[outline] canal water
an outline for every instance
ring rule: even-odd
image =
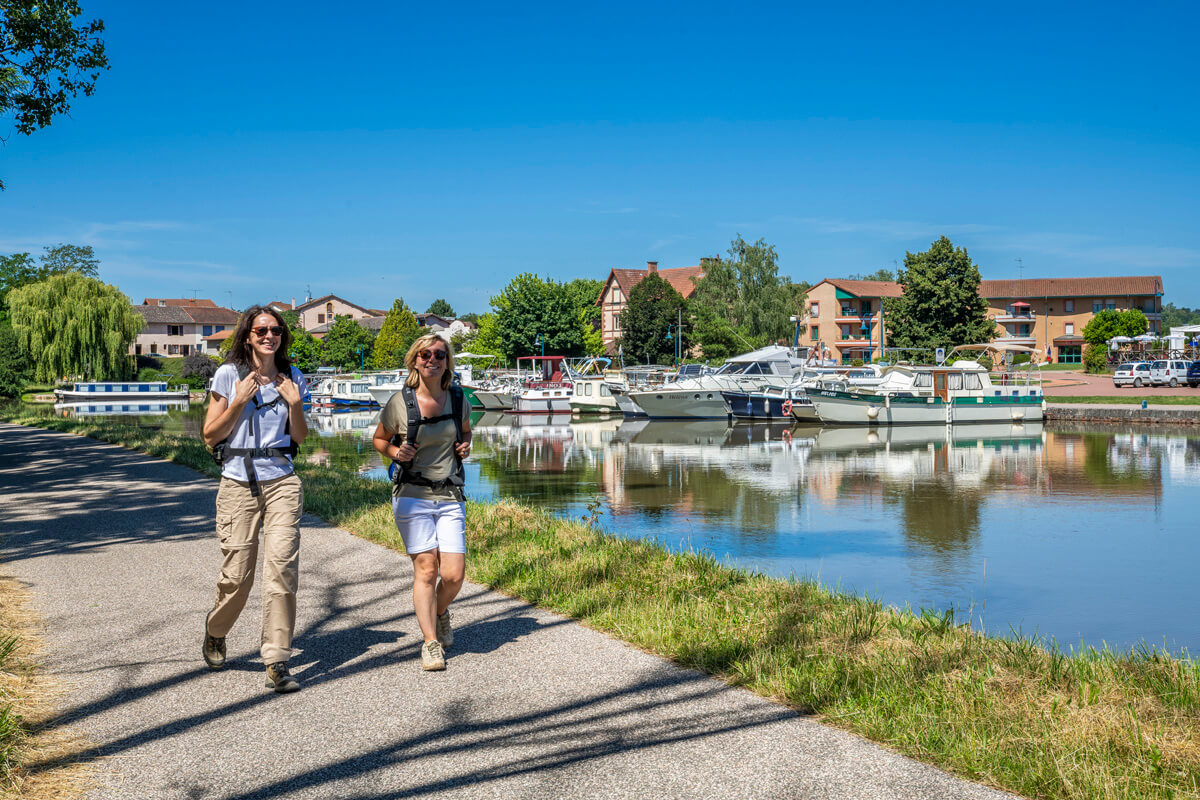
[[[1105,644],[1122,649],[1142,643],[1200,654],[1195,573],[1200,562],[1200,432],[1176,429],[1041,424],[863,429],[608,419],[573,422],[569,417],[474,414],[475,446],[467,467],[469,493],[474,499],[515,498],[560,514],[582,516],[598,504],[599,524],[616,535],[653,540],[673,549],[696,549],[737,565],[777,576],[807,577],[893,605],[954,611],[960,619],[999,635],[1014,631],[1056,640],[1062,647]],[[384,465],[369,443],[379,411],[310,414],[312,432],[302,456],[386,480]],[[189,410],[129,416],[125,420],[199,436],[202,410],[194,404]]]

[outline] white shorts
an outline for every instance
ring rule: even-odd
[[[437,549],[443,552],[465,554],[465,503],[452,500],[433,501],[415,498],[399,497],[393,499],[393,513],[397,528],[404,542],[408,554],[412,555]]]

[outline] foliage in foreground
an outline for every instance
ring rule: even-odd
[[[901,612],[868,599],[834,593],[812,582],[777,580],[730,568],[703,554],[668,552],[652,544],[607,536],[582,520],[566,520],[510,502],[469,505],[468,522],[472,539],[471,579],[573,617],[651,651],[705,671],[907,753],[975,779],[1038,798],[1171,798],[1200,793],[1200,664],[1145,646],[1126,653],[1091,650],[1070,654],[1025,638],[993,639],[955,623],[951,614]],[[300,464],[308,511],[364,537],[402,550],[391,518],[387,485],[329,467]],[[112,441],[217,474],[199,442],[113,423],[41,418],[9,410],[8,419]]]

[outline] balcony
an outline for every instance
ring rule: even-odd
[[[1037,317],[1035,311],[1030,310],[1028,311],[1021,311],[996,315],[993,319],[999,323],[1012,322],[1035,323]]]
[[[832,344],[838,347],[858,348],[873,347],[878,346],[878,341],[865,336],[842,335],[840,339],[833,340]]]

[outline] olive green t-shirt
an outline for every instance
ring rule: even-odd
[[[416,438],[417,451],[411,469],[432,482],[450,477],[456,467],[453,448],[456,440],[456,429],[453,419],[448,418],[440,422],[420,424]],[[380,420],[386,430],[399,434],[401,440],[406,438],[408,427],[407,407],[401,392],[395,392],[382,411]],[[463,500],[462,493],[456,487],[448,486],[439,490],[410,483],[393,484],[393,496],[431,500]],[[451,392],[447,391],[442,414],[452,414],[453,403]],[[469,424],[470,406],[464,399],[462,411],[464,427]]]

